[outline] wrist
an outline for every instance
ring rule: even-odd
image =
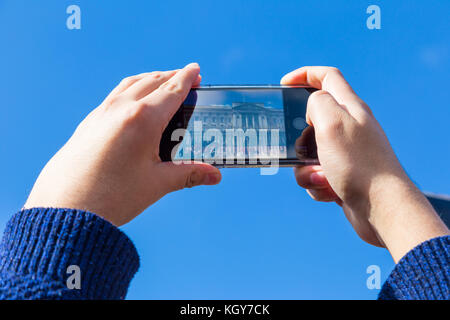
[[[373,185],[369,199],[368,210],[368,220],[371,225],[393,257],[396,263],[408,252],[421,243],[433,238],[449,234],[448,229],[438,216],[429,202],[416,186],[407,178],[399,177],[386,177],[382,179],[384,183],[378,186],[376,182]]]

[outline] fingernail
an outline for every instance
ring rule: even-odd
[[[318,172],[313,172],[310,176],[310,180],[312,184],[317,185],[326,185],[327,183],[327,181],[325,176],[323,172],[324,171],[316,171]]]
[[[208,185],[212,185],[217,184],[220,180],[220,174],[216,173],[208,173],[210,174],[206,174],[205,178],[204,176],[203,184]]]
[[[299,153],[301,153],[307,151],[307,147],[303,145],[295,145],[295,151]]]
[[[199,64],[195,62],[193,63],[189,63],[189,64],[184,67],[186,68],[199,68]]]
[[[289,79],[290,76],[292,72],[289,73],[283,76],[280,82],[281,84],[286,83]]]

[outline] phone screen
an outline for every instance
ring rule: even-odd
[[[163,134],[160,147],[160,156],[163,161],[202,161],[221,166],[234,166],[239,165],[252,166],[267,165],[275,159],[282,165],[306,164],[317,163],[317,155],[313,130],[306,122],[306,109],[308,97],[316,89],[301,87],[280,87],[204,87],[192,89],[178,111],[172,119]]]

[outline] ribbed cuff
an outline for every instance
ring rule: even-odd
[[[379,298],[383,300],[401,299],[428,300],[428,299],[449,300],[450,296],[450,235],[429,240],[419,245],[404,256],[395,267],[380,291]]]
[[[130,282],[139,267],[139,258],[136,250],[130,239],[119,229],[104,219],[92,213],[73,209],[34,208],[20,211],[11,218],[6,227],[0,249],[0,273],[2,277],[9,276],[30,276],[34,279],[45,278],[60,282],[65,286],[73,271],[68,273],[68,266],[73,265],[80,267],[81,279],[81,289],[71,289],[78,291],[76,296],[86,299],[124,299]]]

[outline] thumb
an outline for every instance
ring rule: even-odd
[[[200,185],[217,185],[221,180],[221,175],[220,170],[210,164],[199,162],[193,162],[188,164],[184,163],[177,164],[172,162],[161,162],[160,165],[162,166],[161,170],[167,182],[168,192],[179,190],[185,188],[189,188]]]
[[[324,90],[320,90],[311,94],[307,103],[307,108],[306,117],[309,124],[314,126],[315,132],[320,134],[324,131],[330,131],[329,129],[337,129],[341,123],[349,117],[349,115],[345,107],[339,104],[331,94]]]

